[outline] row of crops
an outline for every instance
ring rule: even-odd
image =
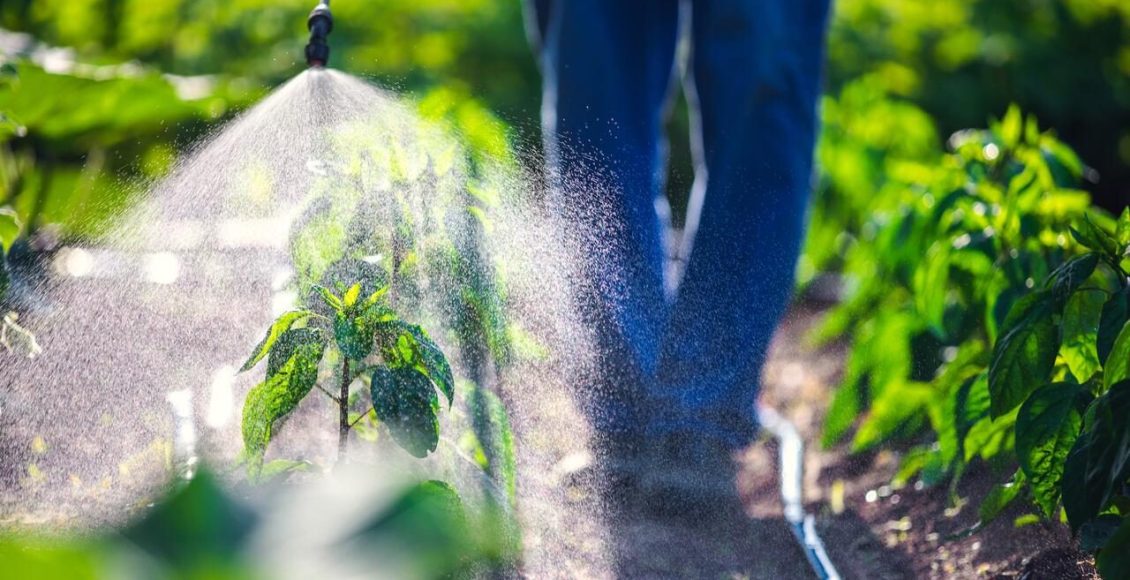
[[[884,99],[879,90],[857,82],[825,104],[825,137],[819,153],[824,172],[801,274],[802,285],[821,272],[839,272],[845,298],[830,311],[814,337],[818,343],[843,338],[851,347],[826,420],[822,439],[827,446],[846,439],[855,453],[898,441],[909,445],[895,479],[899,486],[914,478],[954,490],[968,468],[986,464],[1008,475],[980,503],[981,525],[1015,502],[1023,502],[1042,518],[1067,522],[1085,550],[1097,553],[1098,570],[1109,579],[1130,576],[1130,333],[1130,207],[1117,216],[1093,207],[1082,185],[1092,173],[1072,150],[1014,107],[987,129],[953,133],[942,152],[928,115],[908,103]]]

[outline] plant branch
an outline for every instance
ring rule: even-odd
[[[356,419],[348,424],[350,429],[368,415],[368,414],[374,410],[374,407],[371,406],[366,412],[362,414]]]
[[[322,392],[331,399],[339,404],[340,404],[339,398],[323,388],[322,386],[315,384],[315,386],[318,390]]]

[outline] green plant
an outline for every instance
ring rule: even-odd
[[[1122,528],[1130,528],[1130,300],[1130,208],[1125,210],[1109,232],[1085,217],[1071,233],[1087,251],[1063,264],[1048,276],[1043,285],[1013,304],[994,348],[987,381],[989,414],[996,420],[1017,410],[1012,428],[1020,471],[1015,488],[1030,488],[1033,501],[1043,516],[1056,519],[1061,503],[1065,517],[1074,531],[1083,531],[1084,548],[1099,551],[1098,567],[1106,578],[1130,576],[1130,562],[1120,555],[1130,551],[1130,536]]]
[[[339,296],[323,286],[315,286],[314,291],[328,309],[326,315],[311,309],[295,310],[282,315],[274,322],[241,370],[248,370],[267,358],[267,378],[248,393],[243,409],[242,430],[246,458],[253,474],[258,474],[263,468],[262,461],[277,422],[291,412],[316,387],[338,405],[339,461],[345,456],[349,432],[361,418],[372,412],[399,445],[414,456],[423,457],[435,450],[439,440],[438,412],[440,407],[437,390],[451,402],[454,395],[454,379],[449,365],[442,351],[421,327],[402,321],[383,299],[390,289],[387,285],[362,298],[362,283],[353,283]],[[368,380],[371,410],[354,419],[350,418],[350,386],[358,377]],[[336,394],[319,386],[319,366],[324,357],[339,361]],[[325,357],[327,349],[334,351],[331,356]]]
[[[816,213],[816,217],[844,225],[845,239],[818,264],[840,268],[849,297],[830,312],[816,336],[821,339],[847,335],[851,344],[843,380],[829,410],[824,435],[830,445],[853,429],[852,448],[859,452],[896,439],[915,439],[894,479],[898,486],[916,475],[929,484],[949,479],[953,493],[967,466],[979,460],[1016,471],[1010,481],[994,488],[980,503],[981,527],[1018,499],[1029,498],[1045,518],[1064,517],[1080,535],[1082,547],[1099,552],[1099,568],[1110,578],[1127,574],[1121,559],[1129,533],[1120,531],[1130,506],[1125,499],[1130,468],[1130,436],[1124,425],[1130,409],[1130,333],[1128,329],[1130,208],[1116,219],[1090,209],[1089,196],[1073,187],[1084,168],[1072,152],[1013,108],[987,131],[961,131],[950,139],[952,152],[936,160],[906,158],[904,149],[879,147],[872,150],[882,169],[861,181],[879,186],[873,199],[850,198],[839,213]],[[839,196],[861,190],[859,172],[831,172],[828,187]],[[825,147],[858,147],[859,140],[825,141]],[[840,151],[824,151],[826,159],[846,155]]]

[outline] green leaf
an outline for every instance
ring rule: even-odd
[[[454,377],[448,361],[440,348],[421,327],[409,324],[403,324],[403,328],[412,336],[419,348],[418,352],[423,371],[435,384],[448,400],[449,405],[453,402],[454,394]]]
[[[943,316],[945,312],[950,264],[950,251],[951,243],[946,239],[932,245],[925,259],[914,272],[913,287],[916,308],[930,328],[939,336],[944,334]]]
[[[307,327],[308,328],[291,328],[280,335],[278,340],[272,349],[267,359],[266,377],[271,377],[278,373],[293,356],[298,348],[306,344],[321,343],[326,342],[321,330]]]
[[[294,472],[306,472],[311,470],[313,466],[312,462],[302,460],[276,459],[265,463],[258,475],[257,482],[265,482],[273,480]]]
[[[1114,258],[1119,258],[1118,242],[1109,234],[1093,223],[1088,215],[1084,214],[1083,219],[1079,224],[1079,229],[1071,228],[1070,230],[1073,236],[1079,243],[1088,248]]]
[[[1013,102],[1009,107],[1004,117],[1001,121],[999,127],[1001,138],[1006,148],[1015,148],[1019,143],[1022,132],[1023,122],[1022,115],[1018,106]]]
[[[363,304],[363,308],[367,309],[373,306],[387,294],[389,287],[387,286],[383,286],[375,291],[367,297]]]
[[[932,392],[928,386],[920,383],[909,383],[895,387],[889,387],[873,402],[871,408],[857,431],[852,443],[852,452],[859,452],[867,450],[890,439],[899,432],[904,425],[921,414]]]
[[[1127,246],[1130,245],[1130,206],[1127,206],[1122,212],[1117,222],[1116,229],[1116,241],[1123,246]]]
[[[1040,388],[1033,392],[1020,408],[1015,427],[1015,446],[1020,465],[1031,485],[1036,503],[1047,517],[1052,517],[1060,500],[1060,483],[1066,458],[1079,433],[1082,423],[1082,417],[1078,404],[1085,392],[1075,384],[1055,383]]]
[[[1130,416],[1130,380],[1123,380],[1113,386],[1090,406],[1085,415],[1083,432],[1075,442],[1065,462],[1062,480],[1062,490],[1063,505],[1069,522],[1074,530],[1095,517],[1104,509],[1130,476],[1130,422],[1125,419]]]
[[[322,298],[325,303],[336,311],[339,312],[344,310],[344,303],[328,289],[320,285],[314,285],[313,288]]]
[[[361,283],[354,283],[344,294],[342,298],[344,309],[351,309],[356,304],[361,292]]]
[[[1105,362],[1104,371],[1104,385],[1109,388],[1119,382],[1130,379],[1130,320],[1123,327],[1115,340],[1110,353]]]
[[[1105,361],[1109,356],[1116,338],[1123,327],[1130,318],[1130,286],[1113,294],[1103,307],[1097,335],[1097,351],[1099,359]]]
[[[1002,337],[995,346],[988,376],[990,398],[990,414],[995,418],[1003,415],[1020,405],[1034,389],[1046,383],[1053,367],[1058,349],[1058,333],[1053,320],[1054,306],[1048,291],[1039,291],[1024,297],[1013,306],[1006,320]]]
[[[1105,295],[1101,290],[1085,290],[1076,292],[1067,300],[1063,313],[1061,328],[1062,341],[1060,354],[1074,377],[1080,382],[1086,382],[1101,366],[1097,348],[1097,339]]]
[[[0,210],[0,251],[0,256],[6,254],[10,249],[13,243],[18,237],[21,231],[22,225],[17,213],[13,209],[3,206]]]
[[[402,366],[391,369],[379,367],[372,371],[370,392],[375,412],[397,443],[412,455],[422,458],[437,448],[439,436],[439,426],[438,417],[439,403],[437,395],[429,378],[414,367]]]
[[[1049,277],[1049,282],[1054,298],[1058,302],[1062,302],[1068,299],[1071,295],[1094,271],[1099,261],[1099,255],[1091,251],[1081,256],[1078,256],[1067,261],[1057,268]]]
[[[278,317],[271,326],[264,337],[254,349],[252,354],[242,366],[239,372],[244,372],[252,368],[268,354],[281,335],[288,330],[297,322],[309,316],[312,312],[305,310],[287,312]]]
[[[340,311],[336,313],[333,327],[335,339],[339,348],[347,358],[358,361],[363,359],[373,351],[375,326],[368,316],[351,314],[344,311]]]
[[[1107,579],[1130,578],[1130,518],[1124,517],[1116,532],[1111,536],[1096,558],[1096,567],[1102,577]]]
[[[310,342],[280,341],[278,362],[268,361],[270,376],[264,381],[250,390],[244,403],[241,427],[246,455],[253,473],[258,473],[267,446],[272,437],[275,423],[295,409],[303,398],[313,389],[318,377],[318,366],[324,353],[325,343],[320,333],[302,334]],[[289,334],[312,329],[289,330]],[[281,361],[284,352],[290,355]]]
[[[1003,512],[1014,500],[1018,498],[1026,483],[1023,471],[1018,470],[1014,475],[1011,481],[1007,483],[994,485],[979,506],[979,518],[982,525],[991,522]]]
[[[978,375],[966,380],[958,390],[954,406],[955,412],[955,425],[958,448],[957,458],[965,459],[965,442],[970,432],[977,423],[988,417],[990,405],[990,399],[987,374],[983,372]]]

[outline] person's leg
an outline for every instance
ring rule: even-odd
[[[665,164],[662,117],[670,90],[678,24],[678,0],[555,0],[535,5],[549,14],[534,15],[541,31],[541,60],[544,84],[542,117],[552,202],[575,227],[587,262],[581,271],[584,316],[596,333],[601,362],[583,389],[582,403],[598,431],[616,433],[643,429],[645,418],[639,414],[644,377],[653,376],[658,354],[658,340],[667,312],[663,291],[663,227],[655,211]]]
[[[828,0],[695,0],[692,15],[692,102],[696,107],[700,133],[695,143],[701,163],[686,230],[688,265],[662,342],[657,388],[652,393],[659,413],[651,423],[653,433],[659,435],[682,430],[715,438],[734,448],[750,442],[756,430],[755,406],[761,365],[792,288],[809,192]]]

